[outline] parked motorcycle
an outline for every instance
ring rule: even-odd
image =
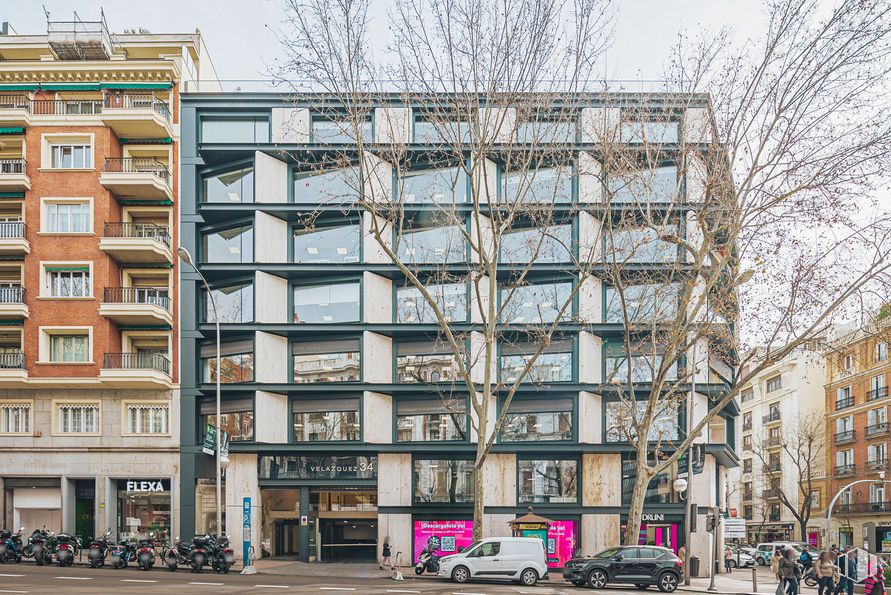
[[[218,539],[211,537],[209,542],[210,548],[210,557],[211,567],[218,573],[228,574],[230,567],[235,563],[234,550],[229,545],[229,541],[227,536],[223,535]]]
[[[135,549],[132,543],[129,539],[123,539],[110,548],[111,562],[113,568],[117,569],[126,567],[135,557]]]
[[[211,536],[206,535],[197,535],[193,537],[189,553],[189,563],[191,567],[191,571],[195,573],[199,573],[203,571],[203,567],[207,564],[211,545]]]
[[[178,536],[173,545],[165,552],[165,558],[168,569],[172,572],[176,571],[179,565],[190,565],[191,560],[190,556],[191,546],[187,543],[183,543]]]
[[[55,535],[53,542],[53,547],[51,556],[55,556],[59,566],[71,566],[80,548],[77,538],[66,533],[60,533]]]
[[[91,567],[95,568],[104,566],[109,550],[109,543],[110,531],[107,531],[101,539],[95,538],[91,541],[88,555]]]
[[[140,540],[136,547],[136,553],[138,565],[141,570],[149,571],[154,566],[156,555],[155,549],[156,545],[154,538],[154,533],[150,533],[148,537]]]
[[[425,546],[419,554],[417,563],[414,568],[415,574],[420,575],[426,572],[434,574],[438,573],[440,566],[439,561],[440,557],[436,555],[434,550],[431,550],[429,546]]]
[[[21,533],[25,528],[21,528],[15,535],[6,529],[0,530],[0,563],[12,562],[21,563],[23,549],[21,539]]]
[[[47,543],[49,539],[49,534],[45,529],[35,529],[29,537],[27,546],[25,546],[23,554],[28,558],[33,558],[37,566],[42,566],[47,560],[47,547]]]
[[[806,585],[810,587],[815,587],[818,583],[818,579],[816,575],[815,569],[812,565],[803,575],[803,580]]]

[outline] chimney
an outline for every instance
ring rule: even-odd
[[[16,35],[16,32],[8,21],[3,21],[0,25],[0,35]]]

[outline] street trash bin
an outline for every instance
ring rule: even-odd
[[[689,571],[691,577],[695,577],[699,576],[700,559],[696,556],[690,556],[689,561],[690,567]]]

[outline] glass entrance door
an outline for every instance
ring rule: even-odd
[[[366,519],[320,519],[321,561],[372,561],[376,560],[377,542],[377,521]]]
[[[295,556],[299,555],[299,529],[300,523],[299,519],[282,519],[275,521],[274,525],[275,543],[275,547],[274,551],[276,556]]]

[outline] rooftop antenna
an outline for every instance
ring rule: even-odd
[[[50,18],[50,12],[46,9],[45,5],[42,5],[47,21],[49,22]]]

